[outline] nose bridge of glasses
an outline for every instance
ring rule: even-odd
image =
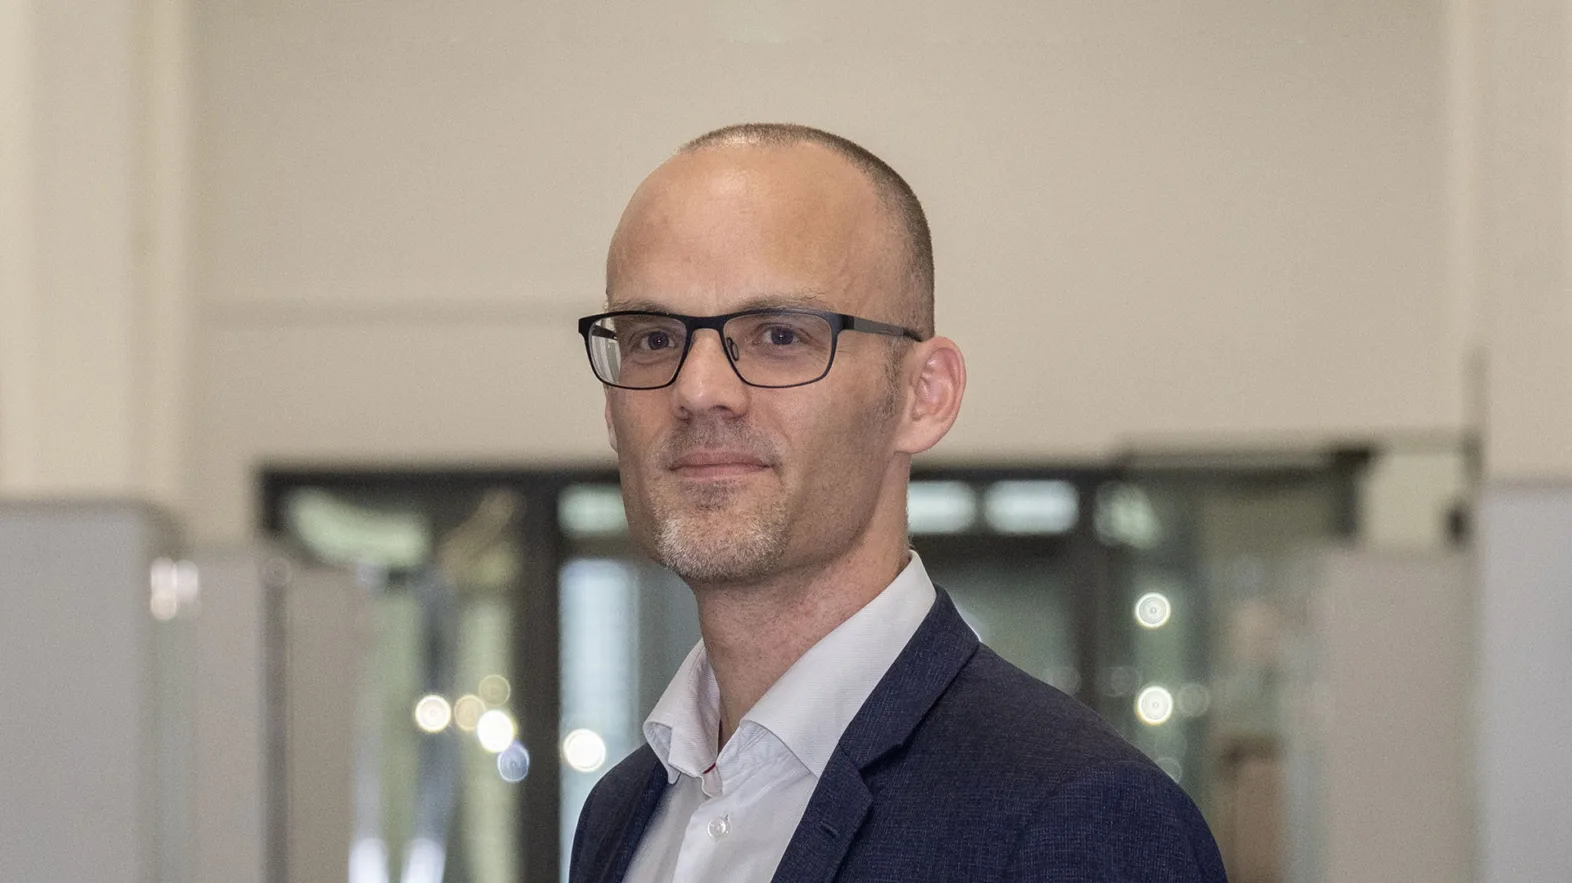
[[[703,334],[703,330],[713,330],[715,334],[715,339],[725,357],[731,362],[735,362],[738,356],[737,343],[727,336],[723,326],[706,324],[694,328],[688,332],[689,336],[687,343],[688,359],[692,359],[696,351],[705,347]]]
[[[695,327],[686,342],[686,351],[673,382],[679,386],[693,390],[703,389],[713,391],[703,394],[707,396],[732,383],[742,386],[747,384],[740,374],[736,362],[736,343],[726,338],[722,328],[715,325]],[[713,339],[701,333],[706,327],[716,332]],[[715,383],[720,383],[723,387],[716,387]]]

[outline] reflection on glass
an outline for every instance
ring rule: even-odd
[[[389,504],[374,506],[344,499],[330,491],[307,488],[292,492],[285,513],[292,535],[301,541],[316,558],[325,562],[349,565],[375,564],[388,569],[413,569],[429,559],[432,553],[432,538],[428,518],[416,508]]]
[[[990,486],[984,496],[984,518],[994,530],[1007,534],[1058,534],[1070,531],[1077,522],[1079,510],[1078,494],[1073,484],[1060,480],[1042,481],[1000,481]]]
[[[442,883],[445,860],[445,851],[443,843],[434,839],[418,837],[410,842],[405,861],[402,883]]]
[[[442,841],[435,841],[426,837],[416,837],[409,844],[409,851],[404,858],[404,883],[442,883],[442,867],[448,857],[442,846]]]
[[[355,841],[351,850],[349,865],[348,883],[388,883],[389,877],[386,844],[379,838],[362,838]]]
[[[976,493],[969,484],[959,481],[913,481],[908,487],[908,530],[914,534],[946,534],[964,532],[973,528],[977,519],[977,504]]]
[[[1121,483],[1111,483],[1099,488],[1095,520],[1095,524],[1099,537],[1108,545],[1121,545],[1136,549],[1149,549],[1160,543],[1162,526],[1152,501],[1139,486]]]
[[[627,533],[627,526],[620,488],[615,485],[594,485],[580,484],[565,489],[559,498],[558,519],[563,532],[570,537],[618,536]]]
[[[189,616],[197,613],[200,591],[200,581],[198,569],[193,562],[185,560],[175,561],[168,558],[159,558],[152,562],[150,569],[150,613],[157,621],[168,621],[183,615]]]

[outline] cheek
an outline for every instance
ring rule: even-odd
[[[606,404],[609,429],[615,440],[619,463],[636,464],[648,451],[651,446],[649,438],[651,422],[650,403],[629,398],[624,391],[615,391]]]
[[[654,428],[646,409],[631,406],[626,402],[612,404],[608,409],[610,431],[616,440],[615,452],[625,507],[631,519],[637,519],[644,513],[655,467],[651,462],[656,445]]]
[[[883,475],[883,456],[888,445],[888,427],[877,420],[871,407],[859,397],[856,404],[848,397],[846,406],[826,408],[806,417],[798,425],[798,437],[803,444],[795,452],[807,473],[805,483],[817,491],[831,493],[844,497],[854,489],[881,484]]]

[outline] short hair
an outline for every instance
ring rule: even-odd
[[[910,185],[890,166],[869,150],[844,137],[804,125],[781,123],[743,123],[720,128],[687,142],[678,152],[689,153],[708,147],[738,144],[781,146],[809,143],[824,147],[849,162],[869,180],[889,216],[902,243],[909,298],[901,321],[926,338],[934,335],[934,262],[930,229],[922,206]]]

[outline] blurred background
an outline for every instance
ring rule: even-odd
[[[573,322],[601,304],[603,252],[624,202],[640,179],[686,139],[730,122],[779,119],[824,127],[867,145],[905,175],[927,206],[937,249],[938,327],[966,351],[972,380],[959,425],[916,469],[909,503],[913,544],[983,638],[1021,667],[1092,705],[1196,797],[1238,882],[1572,880],[1572,158],[1572,7],[1547,0],[968,3],[696,2],[622,4],[502,0],[5,0],[0,5],[0,881],[556,883],[583,795],[639,739],[640,722],[697,635],[691,595],[630,545],[593,379]]]

